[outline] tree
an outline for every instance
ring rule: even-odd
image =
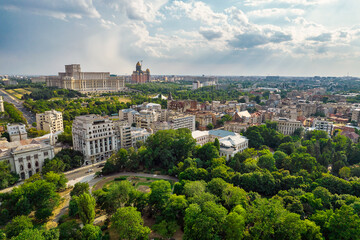
[[[278,151],[281,151],[289,155],[291,155],[295,150],[295,144],[292,142],[289,142],[285,143],[280,144],[279,148],[278,146]]]
[[[214,142],[214,146],[216,147],[219,152],[220,149],[220,143],[218,138],[215,138]]]
[[[164,220],[159,223],[152,226],[152,229],[163,237],[167,239],[171,238],[179,228],[179,227],[176,222],[177,221],[168,221]]]
[[[71,221],[67,221],[59,225],[60,239],[65,240],[82,240],[82,236],[81,229],[79,225],[76,221],[77,220],[69,220]]]
[[[123,181],[117,182],[111,185],[105,195],[105,200],[103,206],[103,207],[109,215],[115,212],[117,208],[122,207],[126,205],[130,199],[130,196],[135,190],[131,183],[129,181],[125,180]]]
[[[171,193],[171,186],[169,182],[164,180],[160,180],[152,183],[151,182],[150,189],[151,187],[151,192],[149,196],[149,204],[153,207],[155,211],[159,211],[163,210],[166,204],[170,197]]]
[[[230,240],[235,240],[242,239],[244,234],[245,226],[245,218],[237,213],[235,212],[231,212],[226,217],[223,227],[225,234],[225,239]]]
[[[92,224],[93,220],[94,222],[95,214],[95,208],[96,202],[94,197],[87,193],[83,193],[78,197],[77,202],[79,213],[80,218],[84,225],[87,224]]]
[[[11,240],[46,240],[42,233],[42,232],[37,229],[25,229],[25,230],[20,233],[20,234],[15,237],[11,238]]]
[[[26,216],[22,215],[23,216],[18,216],[16,217],[10,222],[5,226],[5,232],[7,237],[10,238],[14,237],[18,235],[22,232],[27,229],[32,229],[33,227],[33,225],[30,218]]]
[[[216,147],[213,143],[207,143],[202,146],[202,147],[197,150],[197,157],[201,159],[202,161],[207,163],[208,166],[210,162],[213,158],[219,158],[219,152]]]
[[[351,169],[348,167],[342,167],[339,171],[339,175],[341,178],[348,179],[351,175]]]
[[[125,207],[123,208],[119,208],[111,218],[111,227],[117,232],[120,239],[147,239],[151,231],[148,227],[144,227],[140,212],[139,212],[133,207]]]
[[[72,197],[75,196],[79,196],[84,193],[88,193],[89,195],[90,187],[89,189],[89,184],[87,182],[81,183],[83,182],[79,182],[75,184],[74,187],[70,193],[71,198]]]
[[[258,166],[261,168],[265,168],[269,170],[269,171],[273,171],[276,170],[275,158],[274,158],[272,154],[268,154],[260,156],[258,162]]]
[[[82,229],[82,239],[85,240],[101,240],[102,238],[102,232],[99,226],[95,226],[91,224],[86,224]]]
[[[65,170],[66,166],[64,162],[61,160],[57,158],[53,158],[52,160],[48,159],[45,159],[43,168],[42,169],[42,174],[44,175],[49,172],[51,171],[57,173],[61,173]]]
[[[211,123],[210,123],[205,127],[209,130],[212,130],[214,127],[215,126]]]
[[[49,182],[54,184],[58,190],[67,188],[66,187],[66,184],[68,181],[64,174],[62,173],[59,174],[51,171],[49,172],[48,172],[44,175],[44,179]]]
[[[0,189],[6,188],[9,186],[14,184],[18,181],[19,177],[17,174],[10,172],[10,165],[5,161],[0,161]]]
[[[344,205],[341,208],[336,210],[334,214],[330,217],[328,224],[326,226],[329,230],[329,239],[332,240],[341,239],[346,240],[359,239],[360,225],[360,219],[358,215],[353,213],[355,212],[354,211],[350,206]]]

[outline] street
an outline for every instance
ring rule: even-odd
[[[12,96],[4,90],[2,89],[0,89],[0,96],[3,96],[3,100],[10,103],[14,104],[15,107],[22,112],[28,123],[28,125],[32,125],[31,124],[36,121],[36,119],[35,115],[27,110],[23,107],[22,101],[19,100]]]

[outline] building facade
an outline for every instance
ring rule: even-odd
[[[12,142],[0,142],[0,161],[7,161],[9,164],[12,171],[18,174],[22,180],[26,179],[37,173],[41,172],[45,159],[52,159],[54,156],[54,148],[51,143],[51,139],[48,137],[39,137],[41,138],[29,139]]]
[[[80,64],[72,64],[70,65],[65,65],[65,72],[61,72],[56,76],[50,76],[46,77],[46,85],[52,87],[56,87],[75,90],[84,93],[91,93],[95,92],[100,93],[113,92],[117,92],[125,89],[125,81],[123,77],[116,76],[112,76],[109,72],[81,72]]]
[[[0,96],[0,112],[4,112],[5,111],[4,108],[4,103],[3,98],[4,97]]]
[[[37,130],[41,130],[52,133],[58,132],[62,132],[64,130],[63,125],[63,120],[62,113],[58,111],[52,110],[50,111],[46,111],[43,113],[36,114],[36,116]]]
[[[140,62],[137,62],[136,66],[136,70],[134,72],[133,70],[132,79],[132,83],[145,83],[150,81],[150,70],[148,69],[146,69],[146,71],[141,70],[142,66]]]
[[[220,145],[220,149],[219,151],[220,157],[224,157],[227,161],[237,153],[241,152],[248,148],[248,139],[240,135],[240,134],[223,130],[211,130],[209,131],[193,131],[192,136],[195,140],[198,145],[203,145],[209,142],[214,142],[216,138],[219,140]]]
[[[321,120],[315,120],[313,123],[313,127],[315,130],[319,130],[327,132],[330,136],[331,135],[333,131],[334,127],[333,123],[327,121]]]
[[[300,121],[292,120],[285,118],[280,118],[277,120],[274,121],[277,122],[277,127],[278,131],[285,135],[293,135],[296,129],[302,128],[303,126],[301,122]]]
[[[107,118],[102,117],[97,115],[85,115],[76,117],[73,123],[72,131],[73,139],[73,149],[82,152],[85,158],[84,165],[86,165],[104,160],[111,156],[117,149],[117,145],[113,122]]]
[[[22,140],[26,140],[27,138],[27,133],[25,124],[19,123],[10,123],[8,124],[7,125],[7,131],[9,135],[10,138],[10,142],[18,141]]]

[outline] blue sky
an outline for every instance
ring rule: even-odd
[[[204,1],[188,0],[16,0],[0,0],[0,74],[56,74],[64,69],[65,64],[80,63],[84,71],[107,71],[118,74],[131,74],[137,61],[142,60],[145,68],[149,68],[153,74],[212,75],[256,75],[311,76],[315,75],[330,76],[360,75],[360,0],[210,0]]]

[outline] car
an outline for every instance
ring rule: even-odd
[[[103,163],[101,164],[100,165],[99,163],[98,168],[103,167],[106,165]]]
[[[90,173],[93,172],[93,169],[88,169],[86,172],[86,173]]]

